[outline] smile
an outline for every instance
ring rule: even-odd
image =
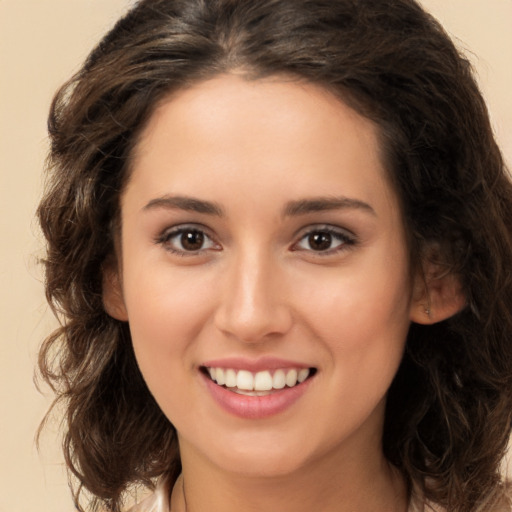
[[[240,394],[251,396],[265,396],[275,391],[281,390],[286,387],[290,388],[294,387],[303,382],[311,375],[313,369],[305,368],[290,368],[284,369],[268,370],[253,372],[246,370],[238,370],[229,368],[211,367],[206,367],[205,369],[211,380],[220,386],[224,386],[231,391]]]
[[[301,399],[310,389],[315,376],[318,372],[317,368],[291,365],[287,362],[272,359],[268,359],[266,365],[262,359],[258,363],[236,360],[230,362],[224,361],[222,366],[218,363],[212,362],[200,367],[200,372],[207,391],[214,401],[225,411],[240,418],[252,420],[261,420],[268,417],[283,413]]]

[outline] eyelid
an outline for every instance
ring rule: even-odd
[[[209,250],[220,250],[220,245],[216,242],[214,236],[210,235],[210,230],[203,225],[194,223],[186,223],[168,227],[167,227],[160,232],[154,239],[155,244],[163,246],[165,250],[180,256],[195,256],[201,253],[203,253]],[[202,248],[195,251],[182,250],[178,248],[173,248],[170,242],[172,238],[180,235],[188,231],[194,231],[202,233],[206,239],[208,239],[213,247]]]
[[[297,241],[293,244],[291,249],[294,251],[303,251],[319,257],[323,257],[335,254],[349,249],[355,246],[358,242],[357,236],[352,232],[345,228],[328,224],[319,224],[317,225],[311,225],[301,230],[297,235]],[[299,248],[297,245],[307,237],[314,233],[322,233],[320,232],[328,233],[343,241],[334,248],[323,251],[316,251],[312,249]]]

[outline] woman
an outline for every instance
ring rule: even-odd
[[[440,26],[412,0],[210,0],[148,0],[137,3],[90,55],[82,70],[56,94],[50,116],[49,186],[37,212],[48,243],[46,278],[48,299],[64,322],[41,349],[40,369],[67,407],[66,462],[79,483],[75,493],[77,507],[82,488],[91,494],[91,506],[121,511],[125,493],[139,484],[159,489],[136,510],[209,511],[251,510],[394,511],[440,510],[458,512],[511,510],[498,469],[510,434],[512,403],[512,282],[512,188],[468,62],[459,54]]]

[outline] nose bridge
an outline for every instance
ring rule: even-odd
[[[228,269],[221,302],[218,309],[216,321],[218,328],[241,341],[254,342],[265,339],[272,334],[282,334],[290,328],[291,322],[291,315],[286,303],[282,288],[283,280],[279,263],[271,251],[260,246],[249,245],[236,254],[230,264]]]

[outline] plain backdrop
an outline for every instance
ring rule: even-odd
[[[58,422],[52,422],[42,439],[42,449],[37,451],[34,442],[35,431],[52,397],[48,390],[41,395],[32,383],[38,343],[55,325],[46,305],[37,258],[42,254],[42,245],[34,218],[34,211],[42,190],[42,170],[47,147],[46,114],[55,89],[74,72],[100,37],[129,6],[129,0],[0,0],[0,334],[0,512],[69,512],[73,511],[59,447]],[[512,0],[423,0],[423,4],[439,18],[461,47],[467,51],[478,72],[481,87],[488,102],[495,130],[510,166],[512,156]]]

